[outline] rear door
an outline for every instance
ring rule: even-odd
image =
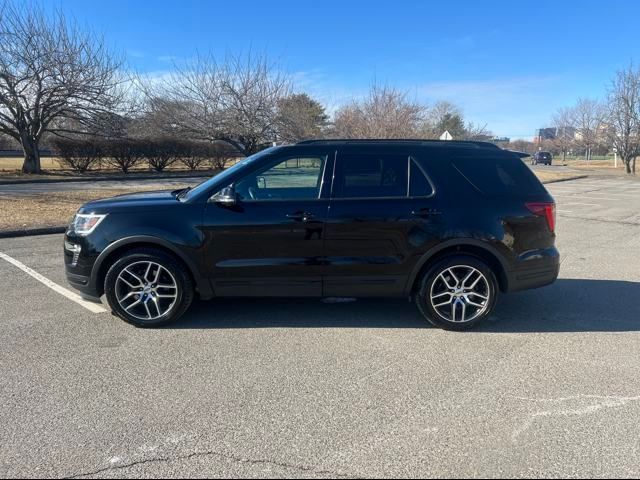
[[[323,292],[325,296],[402,296],[407,278],[417,258],[434,243],[442,220],[442,214],[434,187],[423,167],[417,163],[409,153],[340,151],[337,156],[331,194],[331,202],[325,230],[326,269]]]

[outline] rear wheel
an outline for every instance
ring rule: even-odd
[[[495,306],[498,291],[496,278],[491,268],[481,260],[471,256],[461,255],[444,258],[425,273],[416,296],[416,302],[420,311],[430,323],[438,327],[451,330],[464,330],[472,328],[490,315]]]
[[[111,266],[105,278],[105,295],[113,313],[127,322],[139,327],[156,327],[170,323],[181,317],[191,304],[194,294],[193,284],[189,273],[183,265],[174,258],[163,251],[151,249],[137,249],[128,252]]]

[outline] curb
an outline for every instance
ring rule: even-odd
[[[177,175],[160,175],[156,174],[142,175],[121,175],[109,177],[108,176],[90,177],[82,177],[46,179],[37,179],[39,178],[27,179],[5,180],[0,179],[0,185],[38,184],[53,183],[95,182],[108,181],[139,180],[168,180],[186,178],[209,178],[218,172],[210,172],[206,173],[200,172],[189,173]]]
[[[583,175],[578,175],[566,178],[556,179],[545,181],[541,183],[545,184],[555,183],[569,181],[580,179],[588,178],[590,176],[585,174]]]
[[[67,227],[65,226],[59,226],[57,227],[51,227],[30,229],[20,230],[4,231],[0,231],[0,239],[21,237],[30,236],[44,235],[64,233]]]

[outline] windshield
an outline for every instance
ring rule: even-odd
[[[221,188],[228,185],[227,180],[231,178],[237,171],[273,152],[273,151],[279,147],[271,147],[243,159],[227,169],[219,173],[213,177],[202,182],[187,192],[183,197],[188,201],[217,186],[221,187]]]

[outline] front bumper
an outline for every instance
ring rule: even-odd
[[[99,303],[101,301],[99,294],[95,288],[90,284],[90,277],[74,274],[66,270],[66,277],[69,284],[74,288],[79,291],[80,295],[84,298],[89,300],[94,301]]]
[[[77,236],[69,232],[65,233],[64,252],[65,271],[67,280],[70,285],[81,293],[82,296],[93,300],[99,300],[100,294],[95,286],[91,282],[93,266],[96,258],[90,244],[86,241],[86,237]],[[71,249],[77,246],[81,250],[77,252]]]

